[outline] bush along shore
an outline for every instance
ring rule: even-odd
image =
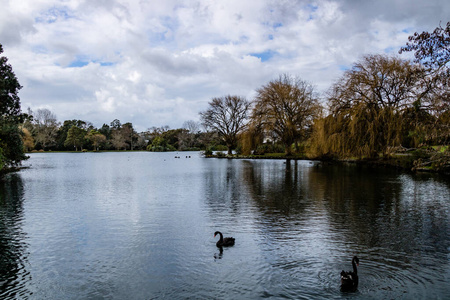
[[[230,155],[224,152],[219,151],[215,152],[208,151],[202,152],[206,158],[239,159],[268,159],[291,160],[310,160],[331,163],[348,163],[363,164],[382,167],[387,167],[416,172],[432,172],[446,174],[450,175],[450,152],[448,146],[437,146],[418,149],[407,149],[402,147],[395,150],[396,152],[384,157],[375,158],[345,158],[345,159],[328,156],[316,157],[310,157],[304,153],[288,155],[284,153],[271,153],[244,155],[240,154]]]

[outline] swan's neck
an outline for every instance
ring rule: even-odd
[[[223,242],[223,236],[221,232],[218,233],[220,237],[219,242]]]
[[[354,259],[352,260],[353,272],[356,276],[357,272],[357,266]]]

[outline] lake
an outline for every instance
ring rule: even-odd
[[[448,176],[429,174],[412,174],[394,170],[354,165],[332,165],[308,161],[204,159],[198,152],[155,153],[144,152],[109,152],[105,153],[33,153],[24,164],[28,168],[8,175],[0,185],[0,299],[11,299],[309,299],[450,299],[450,180]],[[342,293],[339,288],[341,270],[352,270],[351,259],[356,254],[359,258],[359,287],[355,293]],[[221,251],[215,244],[218,239],[213,237],[216,230],[236,239],[236,244]]]

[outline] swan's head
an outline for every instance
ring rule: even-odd
[[[216,235],[220,235],[220,233],[221,232],[217,231],[214,233],[214,237],[216,237]]]
[[[359,259],[356,255],[355,257],[354,255],[353,260],[355,262],[358,267],[359,265]]]

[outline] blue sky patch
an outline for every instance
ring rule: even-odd
[[[311,12],[314,12],[318,10],[318,6],[313,4],[308,4],[307,6]]]
[[[32,51],[35,53],[44,54],[48,53],[48,49],[42,45],[37,45],[32,47]]]
[[[103,66],[112,66],[116,64],[112,62],[111,62],[100,62],[100,65]]]
[[[386,54],[394,52],[394,49],[396,48],[392,47],[388,47],[384,49],[384,51]]]
[[[283,23],[279,22],[277,22],[275,23],[271,26],[275,29],[279,28],[283,26]]]
[[[105,67],[112,66],[116,64],[114,62],[104,61],[99,61],[95,60],[91,61],[89,59],[83,58],[77,58],[77,59],[71,62],[68,66],[70,68],[79,68],[83,67],[87,65],[91,62],[100,64],[100,66]]]
[[[67,8],[59,8],[53,7],[39,16],[39,17],[34,18],[37,23],[47,23],[49,24],[57,22],[55,21],[65,20],[71,18],[71,16],[70,16]]]
[[[73,68],[79,67],[83,67],[89,64],[89,62],[81,60],[76,60],[72,62],[68,67]]]
[[[315,18],[315,13],[318,9],[318,6],[317,5],[309,4],[308,3],[307,8],[310,12],[309,14],[308,21],[314,20]]]
[[[263,52],[257,53],[250,53],[250,55],[258,58],[262,60],[260,61],[263,62],[270,60],[274,55],[276,53],[270,50],[268,50]]]

